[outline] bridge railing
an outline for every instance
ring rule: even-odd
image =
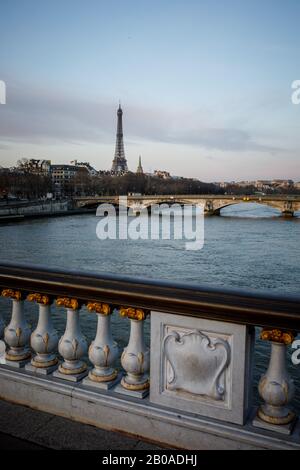
[[[296,424],[297,417],[292,408],[295,389],[287,370],[286,351],[300,330],[300,297],[268,295],[241,291],[212,289],[192,285],[68,271],[54,270],[32,266],[1,264],[0,269],[0,286],[2,296],[10,299],[12,305],[11,316],[6,326],[0,318],[0,338],[4,339],[6,350],[0,366],[0,397],[18,402],[18,394],[12,397],[5,381],[29,376],[31,387],[40,377],[39,387],[48,388],[54,384],[69,383],[87,394],[92,390],[109,401],[111,397],[132,401],[145,408],[145,414],[159,410],[176,410],[177,421],[185,417],[213,420],[223,430],[229,425],[236,425],[252,436],[280,436],[270,446],[276,446],[280,439],[300,446],[299,429]],[[255,409],[252,396],[253,380],[253,358],[256,345],[253,326],[262,327],[260,337],[271,344],[269,364],[259,383],[260,406]],[[117,343],[118,331],[112,331],[111,322],[112,315],[119,315],[130,320],[129,343],[121,350]],[[89,345],[83,333],[85,326],[80,319],[80,312],[83,305],[98,318],[94,339]],[[53,303],[66,309],[65,331],[60,339],[53,326],[51,308]],[[29,326],[24,313],[24,301],[37,303],[37,323],[34,329]],[[132,421],[129,430],[119,422],[117,429],[149,437],[148,431],[141,431],[137,420],[136,428]],[[147,316],[151,316],[150,349],[146,344],[144,337],[144,326]],[[21,387],[19,401],[33,407],[38,405],[23,397]],[[171,438],[153,433],[153,439],[169,442]],[[183,437],[176,445],[187,447]],[[97,425],[108,426],[98,421]]]
[[[236,204],[245,203],[254,203],[269,206],[280,211],[283,217],[293,217],[300,209],[300,196],[290,195],[264,195],[219,195],[197,195],[188,194],[184,195],[153,195],[127,196],[127,206],[131,207],[138,203],[149,209],[153,203],[182,204],[192,204],[196,206],[200,204],[204,209],[205,215],[220,215],[220,211],[226,207]],[[90,197],[81,197],[73,198],[78,207],[83,207],[94,206],[106,202],[116,205],[120,204],[119,196],[94,196]],[[122,201],[121,205],[125,203]]]

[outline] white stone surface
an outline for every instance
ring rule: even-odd
[[[44,368],[38,367],[33,366],[31,363],[27,363],[25,366],[25,370],[35,374],[42,375],[48,375],[55,371],[58,367],[58,364],[53,366],[45,367]]]
[[[51,316],[50,307],[49,305],[45,305],[39,304],[39,316],[38,323],[36,328],[31,335],[31,346],[36,354],[32,361],[34,367],[35,363],[39,363],[43,366],[43,363],[54,361],[56,358],[56,353],[58,342],[58,335],[56,330],[54,329]]]
[[[165,356],[167,360],[166,381],[166,388],[169,390],[181,390],[192,394],[204,396],[217,400],[224,400],[226,392],[225,376],[226,370],[230,362],[230,347],[228,342],[220,338],[211,338],[197,330],[181,334],[176,331],[173,331],[165,336],[162,352]]]
[[[296,422],[295,418],[291,423],[284,425],[279,425],[271,424],[261,420],[258,416],[255,416],[255,417],[252,422],[253,426],[263,429],[276,432],[276,433],[280,433],[286,435],[290,435],[292,432],[294,428]]]
[[[130,329],[130,336],[128,345],[125,347],[121,357],[121,363],[126,373],[122,380],[122,383],[128,385],[131,389],[141,387],[148,382],[149,378],[148,371],[149,373],[150,359],[150,350],[146,346],[144,338],[144,320],[138,320],[130,319],[131,328]]]
[[[82,381],[82,379],[88,375],[88,370],[85,371],[77,374],[64,374],[59,371],[60,370],[55,370],[54,374],[53,372],[53,377],[71,382],[77,383]]]
[[[81,359],[87,352],[87,340],[81,331],[80,324],[79,311],[68,308],[67,311],[67,320],[65,332],[59,341],[59,345],[58,349],[60,354],[64,359],[64,362],[59,367],[59,371],[63,371],[63,368],[68,370],[69,374],[66,374],[66,377],[72,373],[77,374],[76,372],[87,366]],[[69,378],[66,380],[73,380]]]
[[[251,373],[252,367],[251,362],[252,356],[253,338],[248,327],[229,323],[212,321],[199,318],[166,314],[153,311],[151,315],[151,366],[150,389],[150,402],[180,410],[239,424],[244,423],[249,411],[250,388],[252,390]]]
[[[119,354],[118,346],[116,342],[113,340],[111,328],[111,315],[96,314],[98,315],[97,331],[95,339],[92,342],[89,348],[89,358],[94,367],[90,373],[92,377],[104,379],[117,373],[117,372],[114,366]]]
[[[178,410],[165,408],[150,403],[148,398],[141,401],[112,392],[87,390],[80,384],[59,381],[52,377],[33,376],[22,369],[18,371],[10,370],[0,366],[0,398],[25,405],[33,408],[69,418],[105,429],[124,432],[160,443],[179,448],[195,450],[238,449],[294,449],[300,450],[300,422],[295,428],[292,436],[276,436],[276,433],[254,428],[250,425],[241,426],[224,422],[220,422]]]
[[[4,333],[4,337],[5,341],[8,346],[7,354],[16,358],[16,363],[18,359],[23,362],[24,356],[28,355],[30,351],[29,346],[29,341],[31,330],[29,325],[26,320],[24,312],[24,301],[12,300],[12,314],[10,322],[5,329]]]
[[[120,384],[119,384],[114,388],[114,392],[122,395],[129,396],[139,399],[143,399],[149,395],[149,389],[141,390],[130,390],[125,388]]]
[[[121,379],[123,374],[121,373],[119,373],[117,377],[113,380],[108,382],[96,382],[92,380],[88,377],[84,378],[82,382],[82,385],[87,386],[91,388],[102,390],[109,390],[114,387],[119,383]]]
[[[24,367],[28,364],[30,363],[30,358],[25,360],[19,361],[12,361],[5,359],[5,364],[3,365],[6,365],[10,367],[12,367],[16,369],[20,369]]]
[[[278,423],[287,424],[287,420],[291,422],[294,420],[293,415],[289,410],[288,405],[294,396],[295,390],[294,384],[287,370],[286,363],[286,344],[275,342],[271,342],[271,353],[269,365],[267,372],[261,378],[258,389],[260,395],[265,402],[259,407],[263,416],[259,415],[261,419],[268,422],[268,420],[275,421]]]

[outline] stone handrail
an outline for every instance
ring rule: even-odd
[[[248,440],[254,439],[253,435],[270,436],[270,448],[278,448],[278,442],[290,442],[297,447],[299,428],[296,415],[289,406],[295,393],[293,383],[286,369],[286,350],[300,330],[300,298],[296,296],[279,296],[232,290],[219,290],[178,283],[135,279],[126,277],[47,269],[41,267],[10,264],[0,264],[0,290],[2,296],[11,299],[12,307],[10,322],[5,326],[0,314],[0,339],[4,339],[6,347],[5,359],[0,366],[0,379],[2,372],[7,380],[32,380],[31,387],[42,376],[44,381],[38,385],[47,389],[57,382],[83,387],[87,397],[92,389],[109,401],[119,397],[125,400],[135,399],[142,407],[153,406],[153,412],[173,410],[185,417],[196,416],[198,420],[209,419],[217,420],[223,430],[226,423],[244,427]],[[271,343],[270,366],[259,382],[260,407],[254,410],[251,393],[252,388],[253,354],[255,339],[253,326],[262,326],[261,339]],[[111,317],[114,313],[128,318],[131,326],[128,344],[121,352],[113,336]],[[99,319],[94,339],[89,346],[81,329],[80,310],[83,305]],[[66,309],[66,330],[60,339],[52,324],[51,306],[53,302]],[[36,327],[32,332],[25,318],[24,301],[35,302],[38,306],[38,321]],[[144,321],[151,312],[151,348],[147,347],[144,340]],[[11,397],[6,385],[0,381],[0,397],[24,402],[24,397]],[[145,435],[132,425],[131,433]],[[168,437],[159,437],[161,441],[175,443]],[[254,430],[249,438],[249,421]],[[116,365],[120,357],[121,369]],[[274,442],[274,433],[279,436]],[[129,431],[120,425],[119,429]],[[152,435],[154,441],[159,436]],[[187,446],[181,441],[181,447]]]

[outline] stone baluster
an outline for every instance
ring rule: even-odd
[[[58,343],[58,335],[53,326],[50,309],[50,299],[48,296],[40,294],[29,294],[26,300],[37,302],[39,305],[39,317],[37,326],[31,337],[31,346],[36,355],[31,359],[31,363],[25,366],[26,370],[40,374],[46,375],[52,372],[57,368],[58,360],[56,352]]]
[[[119,352],[117,343],[113,340],[111,328],[111,319],[112,309],[108,304],[96,303],[87,303],[87,309],[91,312],[96,312],[98,316],[98,320],[97,331],[95,339],[91,344],[89,348],[89,358],[94,367],[89,373],[88,377],[84,379],[83,383],[86,385],[97,388],[108,390],[120,380],[120,376],[118,376],[118,371],[114,365],[117,358],[118,358]]]
[[[24,303],[21,292],[8,289],[2,290],[2,296],[7,297],[12,299],[12,316],[9,324],[4,331],[4,339],[8,347],[5,357],[7,365],[19,368],[24,366],[27,363],[31,356],[31,351],[29,347],[29,340],[31,332],[30,327],[25,318],[24,309]]]
[[[295,414],[287,407],[294,395],[294,384],[288,373],[286,366],[286,347],[293,342],[294,336],[292,332],[283,331],[275,329],[271,330],[264,329],[261,334],[261,339],[267,341],[271,341],[271,355],[268,370],[261,378],[258,387],[259,393],[264,402],[258,409],[257,416],[252,423],[256,426],[287,434],[291,434],[295,419]]]
[[[150,366],[150,350],[146,347],[144,339],[144,321],[146,317],[146,312],[140,309],[128,308],[120,308],[120,315],[129,318],[131,323],[130,336],[128,346],[124,348],[121,359],[122,366],[126,373],[126,374],[122,379],[121,383],[116,389],[119,393],[123,393],[141,398],[144,398],[149,392],[149,374],[148,374]]]
[[[0,311],[0,340],[3,339],[4,331],[5,327],[5,323],[1,313]]]
[[[67,319],[65,332],[59,341],[58,351],[64,360],[62,364],[60,364],[58,370],[53,373],[53,376],[58,378],[77,382],[87,375],[88,371],[86,363],[81,359],[87,352],[87,340],[81,332],[79,314],[79,304],[76,299],[64,298],[58,298],[56,302],[58,306],[64,306],[67,310]]]
[[[293,217],[294,215],[293,202],[291,201],[286,201],[285,200],[284,205],[282,212],[282,216],[285,217]]]

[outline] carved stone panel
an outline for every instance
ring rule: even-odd
[[[224,401],[226,388],[225,381],[225,372],[230,362],[230,348],[229,343],[221,338],[211,338],[198,330],[187,333],[180,334],[180,331],[173,331],[165,336],[163,343],[163,354],[165,357],[165,366],[167,370],[166,377],[166,389],[171,390],[181,390],[185,392],[208,397],[214,400],[220,400]]]
[[[186,412],[190,412],[236,423],[242,424],[248,411],[249,405],[249,392],[252,387],[251,378],[252,365],[251,361],[252,335],[249,329],[245,326],[156,312],[151,312],[151,362],[150,401]]]

